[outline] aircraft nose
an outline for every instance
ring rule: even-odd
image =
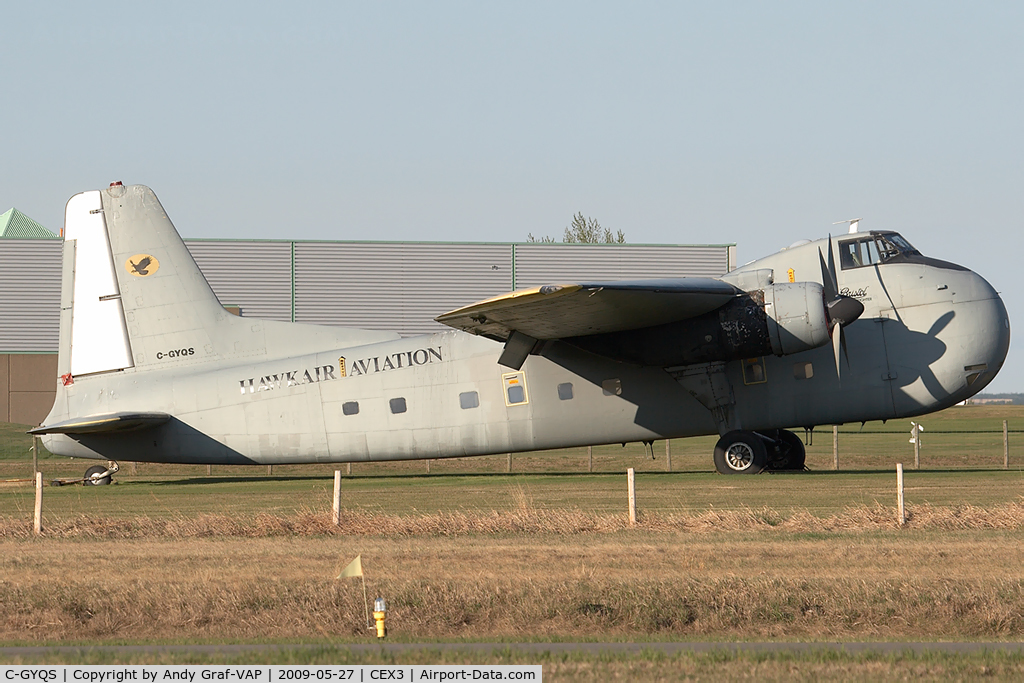
[[[966,351],[964,371],[973,394],[978,392],[991,381],[1002,366],[1008,353],[1010,338],[1010,325],[1007,310],[997,291],[982,276],[972,272],[972,301],[966,303],[970,306],[974,333]]]

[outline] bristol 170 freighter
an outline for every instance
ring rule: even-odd
[[[456,457],[719,434],[713,462],[725,474],[804,468],[804,448],[792,428],[917,416],[956,404],[983,389],[1001,368],[1009,346],[1009,321],[1003,302],[989,283],[965,267],[923,256],[898,232],[874,231],[800,243],[720,277],[554,283],[481,301],[436,318],[453,329],[407,339],[391,333],[240,318],[224,310],[150,188],[118,185],[73,196],[66,209],[57,394],[53,409],[35,433],[54,454],[110,461],[89,469],[86,482],[105,483],[119,461],[216,464],[330,463]]]

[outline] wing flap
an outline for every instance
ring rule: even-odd
[[[583,336],[643,328],[691,318],[715,310],[743,291],[730,284],[712,278],[678,278],[551,285],[516,291],[473,304],[438,316],[435,320],[451,327],[490,338],[506,340],[514,330],[539,340]]]
[[[29,434],[39,435],[46,434],[90,434],[139,430],[158,426],[168,421],[172,417],[165,413],[137,413],[124,412],[118,413],[82,417],[64,421],[50,425],[41,426],[28,431]]]

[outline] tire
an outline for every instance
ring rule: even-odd
[[[783,471],[803,471],[806,457],[805,447],[799,436],[789,430],[778,430],[773,436],[777,440],[774,450],[770,455],[769,467],[774,470]]]
[[[108,485],[111,481],[111,477],[110,475],[100,478],[94,478],[94,475],[98,475],[106,472],[108,468],[103,466],[92,466],[86,470],[84,477],[84,485],[91,486]]]
[[[754,433],[743,431],[731,431],[719,439],[714,451],[714,460],[717,471],[722,474],[755,474],[761,472],[768,464],[768,453],[764,441]]]

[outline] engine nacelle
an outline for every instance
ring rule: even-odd
[[[824,303],[823,286],[813,282],[771,284],[764,288],[764,303],[770,342],[773,354],[782,356],[820,347],[830,340],[828,319]]]
[[[651,366],[668,367],[719,361],[724,362],[773,354],[781,356],[796,353],[824,345],[830,338],[822,285],[812,282],[766,284],[735,298],[720,308],[700,316],[650,328],[570,338],[563,341],[579,348],[616,360]]]

